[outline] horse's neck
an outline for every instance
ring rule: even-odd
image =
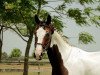
[[[60,54],[61,53],[63,61],[66,61],[69,55],[71,47],[68,43],[66,43],[60,35],[55,31],[53,35],[52,34],[51,46],[54,44],[58,44],[57,45],[59,49]]]
[[[62,66],[57,68],[55,67],[56,68],[52,67],[52,75],[68,75],[68,71],[62,64]]]

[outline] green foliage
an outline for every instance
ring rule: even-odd
[[[16,49],[13,49],[10,56],[11,58],[14,57],[20,57],[22,53],[20,50],[21,49],[14,48]]]
[[[54,26],[58,31],[62,31],[63,25],[63,21],[62,23],[61,19],[56,16],[54,16],[54,18],[52,20]]]
[[[28,36],[27,37],[31,34],[30,33],[34,28],[34,22],[33,17],[35,13],[36,15],[36,10],[37,10],[34,5],[35,5],[35,2],[32,0],[13,0],[15,1],[9,0],[5,0],[1,1],[2,5],[0,7],[0,17],[2,20],[4,26],[6,27],[10,27],[14,26],[16,23],[17,25],[17,27],[15,26],[17,28],[13,29],[14,30],[16,31],[19,36],[20,33],[20,36],[26,36],[24,37]],[[24,24],[22,25],[24,26],[20,26],[20,23]],[[5,25],[10,25],[8,26]]]
[[[2,6],[4,9],[3,8],[2,13],[0,13],[2,17],[2,20],[8,22],[8,21],[12,23],[23,23],[27,25],[31,25],[29,23],[32,21],[33,21],[31,17],[33,17],[32,13],[33,14],[32,12],[37,9],[32,5],[34,4],[32,0],[16,0],[14,1],[10,0],[12,1],[6,0],[5,0],[2,5]],[[30,19],[30,22],[29,21]]]
[[[69,3],[73,1],[74,0],[63,0],[67,3]]]
[[[76,23],[80,25],[81,27],[82,25],[88,23],[86,21],[86,17],[83,17],[81,12],[82,11],[77,8],[73,8],[75,9],[69,9],[67,13],[68,13],[68,16],[75,19]]]
[[[39,15],[40,19],[43,19],[41,20],[46,21],[47,17],[49,13],[45,10],[41,10]]]
[[[2,55],[2,59],[7,59],[8,57],[7,53],[5,52],[3,52]]]
[[[38,0],[17,0],[13,1],[9,0],[3,0],[5,1],[1,1],[1,6],[0,4],[1,8],[0,6],[1,9],[0,9],[2,12],[0,16],[1,16],[2,20],[10,23],[17,23],[17,24],[21,23],[25,24],[26,27],[25,27],[18,25],[17,26],[21,34],[25,36],[28,35],[29,35],[29,30],[33,30],[34,28],[34,17],[33,19],[34,14],[36,14],[39,7],[38,8],[40,0],[38,3]],[[68,9],[67,13],[69,17],[73,18],[78,25],[82,26],[87,24],[86,18],[87,17],[83,15],[88,15],[89,17],[93,9],[90,7],[85,7],[83,11],[77,8],[72,8]],[[63,18],[56,16],[55,15],[52,19],[52,22],[55,27],[58,31],[62,31],[63,26],[63,22],[60,20]],[[66,8],[66,3],[71,3],[76,1],[72,0],[64,0],[64,2],[60,5],[55,8],[56,10],[60,12],[60,11],[63,13],[58,13],[60,14],[64,13],[62,11],[64,10],[65,12]],[[46,20],[47,14],[48,16],[48,11],[46,10],[42,10],[44,9],[40,8],[40,12],[39,15],[41,19]],[[99,16],[92,16],[90,19],[90,21],[98,26],[100,26],[99,19],[100,21]],[[79,0],[80,4],[84,5],[85,3],[89,4],[87,3],[93,3],[93,0]],[[41,6],[48,4],[48,2],[44,0],[41,0],[41,5],[39,6],[43,7]],[[95,9],[99,10],[99,6]],[[83,14],[84,13],[86,14]]]
[[[79,0],[80,4],[84,5],[86,3],[93,3],[93,0]]]
[[[100,4],[96,9],[99,11],[100,11]]]
[[[92,13],[92,8],[90,7],[88,7],[84,9],[85,14],[89,16],[90,16],[91,11]]]
[[[45,0],[41,0],[41,5],[44,5],[49,3]],[[33,0],[37,3],[35,4],[38,4],[40,0],[39,1],[37,0]]]
[[[64,3],[60,5],[55,9],[62,11],[66,8],[66,4]]]
[[[93,16],[94,17],[91,17],[90,21],[92,22],[90,23],[97,25],[95,26],[100,27],[100,16]]]
[[[4,24],[5,22],[7,26],[9,23],[9,25],[13,23],[12,27],[14,24],[18,24],[16,29],[19,34],[20,32],[22,36],[28,36],[30,35],[30,31],[34,30],[35,26],[34,18],[33,18],[35,14],[37,14],[39,9],[39,11],[40,11],[38,15],[39,15],[41,19],[46,20],[46,18],[48,14],[52,14],[52,12],[48,12],[48,10],[49,9],[45,10],[42,8],[47,6],[46,5],[50,2],[49,1],[43,0],[12,0],[14,1],[10,0],[0,0],[0,20],[1,18]],[[55,13],[60,14],[60,17],[56,16],[55,16],[52,18],[52,22],[55,27],[58,31],[62,31],[63,26],[63,22],[61,21],[63,16],[67,16],[74,19],[77,24],[81,26],[89,24],[88,23],[89,20],[89,22],[90,22],[96,25],[96,26],[100,26],[100,16],[99,16],[95,14],[91,16],[91,14],[93,11],[94,10],[100,11],[100,5],[96,6],[98,7],[92,8],[94,7],[89,7],[85,6],[85,4],[89,4],[97,2],[98,1],[92,0],[77,0],[79,1],[73,0],[63,0],[62,4],[58,5],[56,8],[49,6],[49,7],[53,9]],[[81,10],[78,8],[68,8],[67,10],[67,4],[69,4],[73,3],[74,2],[80,3],[83,7],[84,5],[84,9],[82,10]],[[20,23],[24,24],[22,25],[24,26],[20,26]],[[88,19],[88,21],[87,22],[87,19]],[[99,0],[98,2],[100,2]],[[89,19],[87,18],[89,18],[91,19]]]
[[[83,32],[79,34],[79,42],[85,44],[86,44],[94,42],[93,37],[93,36],[86,32]]]

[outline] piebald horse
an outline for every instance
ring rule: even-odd
[[[65,42],[59,33],[55,30],[53,25],[51,23],[51,16],[49,15],[48,14],[47,21],[40,21],[37,15],[35,15],[36,27],[34,32],[35,36],[35,54],[34,52],[35,57],[37,60],[41,60],[43,55],[44,51],[51,47],[55,44],[58,46],[58,49],[61,54],[61,59],[62,57],[63,63],[65,68],[69,70],[68,71],[69,75],[100,75],[100,52],[87,52],[83,50],[73,46],[68,43]]]
[[[60,53],[57,45],[53,45],[52,47],[49,47],[47,51],[48,57],[50,61],[52,68],[52,75],[68,75],[68,71],[65,67],[63,63],[63,61]]]

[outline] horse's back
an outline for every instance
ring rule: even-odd
[[[84,65],[86,68],[86,75],[100,75],[100,52],[88,52],[88,55],[86,59],[84,59]]]
[[[90,52],[89,56],[90,58],[95,60],[100,61],[100,51],[98,52]]]

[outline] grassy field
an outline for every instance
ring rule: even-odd
[[[23,75],[23,73],[21,72],[0,72],[0,75]],[[37,72],[29,72],[29,75],[51,75],[51,72],[40,72],[40,74]]]
[[[7,64],[1,63],[0,65],[0,69],[23,69],[24,65],[23,67],[23,64],[11,63],[13,64]],[[37,68],[44,69],[50,69],[51,67],[51,65],[50,64],[47,64],[43,65],[39,65],[41,66],[35,65],[29,65],[29,70],[32,69],[39,69]]]
[[[46,64],[44,65],[39,65],[41,66],[37,65],[29,65],[29,75],[51,75],[51,65],[50,64]],[[16,63],[12,64],[6,64],[2,63],[1,65],[0,63],[0,69],[23,69],[23,64],[14,64]],[[23,72],[19,71],[21,72],[13,71],[15,72],[0,72],[0,75],[23,75]]]

